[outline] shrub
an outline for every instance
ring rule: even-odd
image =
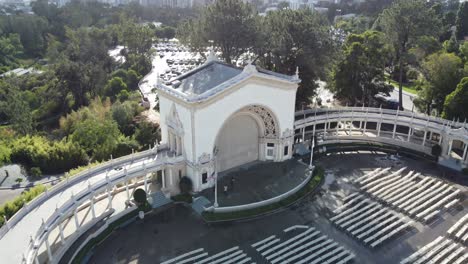
[[[11,152],[10,148],[5,145],[1,144],[3,145],[0,145],[0,166],[4,165],[5,164],[10,162],[10,158]]]
[[[468,168],[463,168],[462,171],[463,174],[468,176]]]
[[[442,151],[442,149],[440,145],[437,144],[433,146],[431,150],[431,154],[434,156],[439,157],[441,155]]]
[[[192,197],[190,194],[186,193],[184,194],[179,194],[171,197],[172,200],[176,202],[179,202],[192,203],[193,198]]]
[[[38,167],[32,167],[30,170],[30,172],[31,176],[35,177],[39,177],[42,176],[42,172],[40,168]]]
[[[193,185],[192,181],[189,177],[185,176],[184,177],[183,176],[179,182],[179,187],[182,194],[187,194],[191,192],[192,191]]]
[[[5,216],[9,219],[18,211],[24,206],[24,202],[28,202],[32,200],[46,190],[46,187],[42,185],[37,185],[29,190],[24,192],[13,200],[5,203],[1,206],[0,207],[0,225],[1,227],[4,223],[4,218]]]
[[[47,138],[39,136],[26,136],[13,141],[11,149],[11,161],[14,162],[20,163],[30,168],[35,167],[39,168],[42,173],[55,173],[62,172],[87,163],[87,155],[78,145],[72,142],[64,140],[60,141],[49,141]]]
[[[140,205],[142,205],[146,204],[147,200],[147,196],[146,192],[142,189],[138,188],[140,189],[135,190],[134,194],[133,192],[133,197],[136,202]]]

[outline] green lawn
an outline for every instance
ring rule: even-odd
[[[403,84],[403,90],[407,92],[415,95],[417,94],[417,90],[415,89],[414,85],[409,85]],[[398,82],[396,82],[387,78],[387,81],[397,89],[398,89],[399,85]]]

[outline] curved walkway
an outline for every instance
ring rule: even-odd
[[[432,146],[441,145],[442,151],[439,161],[442,165],[458,170],[468,167],[468,124],[464,122],[452,121],[407,111],[390,110],[386,109],[357,107],[344,107],[342,108],[319,108],[296,112],[295,128],[296,132],[296,141],[306,142],[313,136],[318,136],[319,145],[360,142],[365,143],[381,143],[411,149],[432,156]]]
[[[98,167],[80,174],[71,179],[63,182],[37,198],[17,213],[0,231],[0,254],[2,257],[2,262],[9,263],[32,263],[35,259],[38,249],[44,248],[43,242],[47,240],[49,232],[55,227],[60,217],[70,220],[69,212],[75,210],[87,200],[85,196],[79,194],[88,191],[92,188],[90,195],[101,192],[107,188],[109,182],[116,184],[120,178],[124,178],[124,171],[128,171],[131,177],[142,174],[145,167],[150,171],[157,165],[162,165],[165,161],[152,150],[140,153],[123,157],[122,159],[108,162]],[[114,170],[115,167],[124,167],[120,170]],[[100,200],[96,194],[94,200]],[[54,252],[48,252],[50,257]],[[59,259],[54,259],[50,262],[55,262]]]

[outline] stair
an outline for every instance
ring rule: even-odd
[[[211,202],[205,197],[204,196],[200,196],[196,198],[194,198],[194,199],[191,206],[194,211],[200,215],[204,210],[205,207],[207,207],[211,206]]]
[[[153,209],[161,207],[172,202],[173,201],[166,197],[162,191],[158,191],[156,192],[151,194],[151,205]]]

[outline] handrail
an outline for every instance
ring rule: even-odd
[[[55,185],[49,189],[26,204],[8,220],[8,223],[5,223],[0,229],[0,240],[7,233],[9,229],[15,225],[28,213],[40,205],[48,198],[55,195],[61,191],[77,183],[82,181],[99,172],[125,163],[148,157],[149,156],[154,155],[154,149],[150,149],[152,150],[148,150],[121,157],[102,163],[78,173],[72,177],[68,177],[64,180]]]
[[[97,192],[102,191],[123,181],[131,179],[140,176],[142,171],[146,171],[147,173],[159,170],[163,166],[184,160],[182,156],[168,157],[166,152],[161,152],[167,156],[161,155],[154,161],[142,164],[141,166],[128,169],[126,175],[124,170],[119,171],[113,175],[104,179],[99,180],[92,185],[88,185],[88,188],[84,189],[74,196],[76,199],[67,201],[58,208],[40,227],[29,246],[28,253],[27,263],[32,263],[39,247],[46,238],[47,232],[56,227],[62,218],[68,217],[68,214],[80,206],[79,200],[87,200]]]
[[[426,114],[417,113],[408,111],[403,111],[387,109],[368,107],[335,107],[333,108],[316,108],[304,110],[305,111],[300,110],[295,112],[296,123],[303,124],[299,121],[304,121],[304,116],[305,114],[306,120],[310,117],[314,117],[314,116],[332,113],[342,113],[346,112],[357,113],[376,114],[389,115],[403,117],[408,117],[416,119],[423,120],[441,125],[446,126],[457,128],[463,127],[468,129],[468,125],[465,120],[463,122],[452,120],[453,121],[448,120],[438,117],[430,116]]]

